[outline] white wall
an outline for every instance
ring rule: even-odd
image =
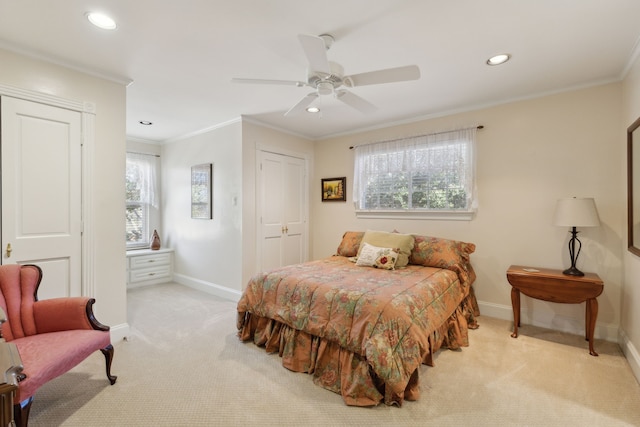
[[[624,350],[636,377],[640,382],[640,262],[640,258],[626,250],[627,241],[626,237],[622,239],[624,258],[624,286],[622,290],[621,325],[621,339]],[[640,115],[640,60],[637,60],[623,82],[623,128],[629,127]],[[623,171],[626,167],[626,155],[620,159],[619,166]]]
[[[393,220],[356,219],[350,190],[347,194],[347,203],[321,203],[318,185],[312,186],[313,238],[312,257],[321,258],[333,254],[344,231],[374,229],[429,235],[473,242],[478,246],[471,259],[478,275],[475,288],[483,314],[512,320],[510,289],[505,273],[510,264],[566,269],[570,265],[567,244],[570,230],[552,225],[556,199],[564,197],[594,197],[602,223],[600,227],[579,230],[583,246],[578,262],[578,269],[599,274],[605,283],[604,293],[598,298],[600,308],[595,337],[616,340],[620,316],[622,276],[622,241],[625,231],[623,216],[626,201],[621,192],[624,180],[620,159],[624,156],[621,127],[621,84],[611,84],[528,100],[316,142],[315,183],[326,177],[346,176],[349,191],[353,182],[353,153],[348,146],[387,139],[478,125],[486,126],[477,133],[477,177],[480,205],[473,221]],[[522,321],[580,334],[584,333],[584,303],[579,305],[554,304],[522,297]]]
[[[162,147],[159,143],[151,141],[144,140],[136,138],[127,137],[126,146],[127,152],[133,152],[147,154],[151,154],[160,156],[162,151]]]
[[[231,298],[237,298],[241,290],[242,258],[242,125],[238,122],[177,141],[163,145],[161,159],[163,200],[162,205],[163,226],[160,232],[164,246],[175,249],[174,278],[177,282]],[[213,219],[191,219],[191,167],[203,163],[213,163]]]
[[[266,148],[300,156],[309,159],[309,169],[312,170],[313,143],[303,138],[275,130],[243,119],[229,125],[163,145],[162,153],[163,229],[163,245],[175,249],[174,281],[231,299],[238,299],[251,276],[257,273],[256,248],[256,150]],[[190,167],[200,163],[214,163],[214,173],[213,220],[198,220],[190,218]]]
[[[112,326],[112,337],[117,330],[127,334],[125,246],[123,239],[125,227],[124,214],[125,124],[126,92],[124,84],[109,81],[11,52],[0,49],[0,83],[70,100],[91,102],[96,104],[94,157],[92,161],[94,170],[93,216],[95,221],[95,245],[92,249],[95,260],[95,296],[97,301],[94,308],[97,318],[103,323]]]

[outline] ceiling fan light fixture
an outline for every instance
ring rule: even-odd
[[[317,90],[319,95],[328,95],[333,94],[334,90],[334,86],[332,83],[328,82],[319,82],[317,85]]]
[[[502,64],[506,62],[511,58],[511,54],[499,54],[490,58],[486,61],[487,65],[493,66]]]
[[[101,13],[93,12],[88,12],[86,15],[87,19],[94,25],[100,28],[108,30],[112,30],[117,28],[117,24],[113,19],[106,15]]]
[[[329,50],[335,40],[333,36],[329,34],[320,34],[319,36],[324,42],[326,50]]]
[[[312,113],[319,113],[320,111],[321,110],[317,107],[308,107],[306,110],[307,112]]]

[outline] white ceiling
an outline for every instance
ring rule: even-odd
[[[0,46],[132,84],[127,89],[127,135],[153,141],[171,140],[237,119],[242,116],[313,139],[394,123],[475,108],[590,85],[620,80],[634,56],[640,36],[640,0],[325,0],[317,1],[295,0],[0,0]],[[308,87],[232,84],[232,77],[290,80],[306,80],[306,58],[296,35],[331,33],[336,40],[328,53],[329,59],[342,65],[346,75],[416,63],[422,72],[420,80],[350,89],[379,108],[367,116],[327,96],[316,101],[322,115],[303,114],[284,117],[286,111],[312,90]],[[118,22],[118,29],[110,32],[93,27],[83,16],[89,11],[103,11]],[[502,66],[490,67],[484,61],[496,53],[511,53],[513,59]],[[153,126],[140,126],[139,120],[153,121]]]

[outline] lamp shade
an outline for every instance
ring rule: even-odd
[[[592,198],[564,198],[557,201],[554,224],[558,226],[581,227],[592,227],[600,225],[599,218],[594,199]]]

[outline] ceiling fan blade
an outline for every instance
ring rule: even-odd
[[[331,74],[331,71],[326,52],[327,48],[325,42],[321,37],[309,35],[301,34],[298,37],[309,63],[309,71],[313,71],[322,73]]]
[[[284,115],[286,116],[296,114],[301,112],[305,110],[318,96],[317,92],[312,92],[307,95],[303,98],[296,104],[287,111]]]
[[[420,69],[415,65],[414,65],[400,67],[367,72],[344,77],[345,86],[351,87],[396,82],[415,80],[420,79]]]
[[[341,101],[355,109],[365,114],[374,112],[378,108],[364,99],[347,90],[337,90],[336,93],[336,98]]]
[[[279,80],[265,79],[260,79],[238,78],[233,78],[230,80],[234,83],[262,84],[288,85],[300,87],[308,85],[307,83],[300,81]]]

